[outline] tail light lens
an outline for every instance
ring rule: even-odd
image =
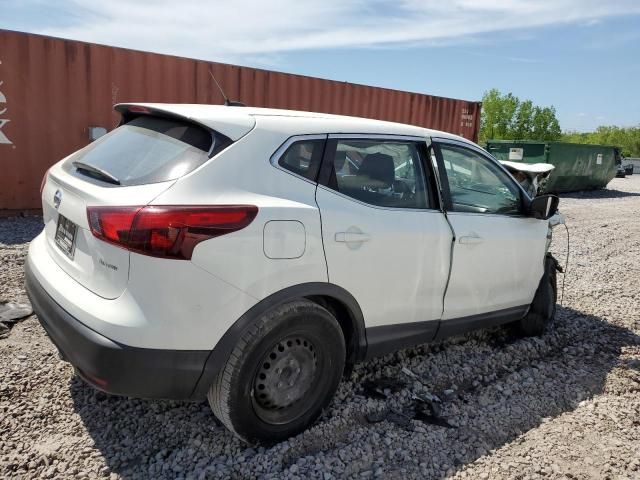
[[[87,212],[90,228],[95,237],[134,252],[157,257],[190,260],[196,245],[205,240],[243,229],[251,223],[258,213],[258,207],[251,205],[224,205],[222,206],[157,206],[135,207],[88,207]]]

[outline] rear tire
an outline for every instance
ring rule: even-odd
[[[232,432],[246,443],[271,443],[283,440],[304,430],[316,419],[331,400],[340,382],[344,367],[346,351],[344,338],[340,327],[334,316],[322,306],[307,300],[298,300],[280,306],[263,315],[244,333],[208,392],[208,399],[215,416]]]
[[[516,323],[516,327],[519,334],[526,337],[531,336],[539,336],[543,334],[548,324],[555,318],[557,297],[557,281],[556,276],[557,266],[557,262],[554,257],[548,254],[545,259],[545,266],[544,273],[534,297],[527,315]]]

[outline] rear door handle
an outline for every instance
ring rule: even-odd
[[[346,232],[337,232],[334,237],[336,242],[349,243],[354,243],[365,242],[370,240],[370,235],[366,233]]]
[[[483,242],[483,238],[475,234],[471,234],[473,235],[459,237],[458,242],[461,244],[479,244]]]

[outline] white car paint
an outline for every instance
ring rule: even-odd
[[[443,320],[457,318],[530,304],[543,272],[548,224],[536,219],[457,212],[449,212],[448,218],[456,234],[456,243],[453,251],[452,268],[445,303]]]
[[[70,175],[63,171],[61,165],[66,158],[49,169],[48,178],[42,193],[43,217],[49,254],[60,268],[91,292],[102,298],[114,299],[121,295],[127,286],[129,270],[129,252],[97,239],[90,233],[87,216],[86,206],[143,205],[171,186],[173,181],[133,187],[121,187],[116,190],[92,184]],[[59,213],[79,226],[73,259],[69,259],[53,242]],[[58,209],[54,208],[53,199],[57,191],[61,192],[62,200]]]
[[[367,327],[460,317],[531,302],[542,271],[548,223],[538,220],[487,215],[448,214],[458,241],[452,245],[453,233],[444,214],[437,210],[383,209],[360,203],[274,166],[269,159],[288,138],[298,135],[342,133],[418,137],[427,141],[433,136],[471,143],[457,136],[408,125],[315,113],[217,106],[144,104],[148,107],[177,115],[214,128],[236,142],[197,169],[174,181],[130,187],[97,186],[66,173],[58,162],[50,171],[42,195],[46,230],[31,243],[28,261],[33,273],[53,299],[82,323],[113,340],[129,346],[181,350],[212,349],[230,326],[253,305],[281,289],[309,282],[330,282],[351,292],[362,309]],[[91,236],[85,207],[100,205],[219,205],[246,204],[259,206],[258,215],[246,229],[202,242],[195,248],[191,262],[161,259],[128,252]],[[65,257],[52,241],[59,213],[66,216],[80,227],[74,260]],[[476,235],[483,239],[481,244],[460,244],[460,237]],[[60,189],[64,198],[58,211],[52,204],[53,194]],[[102,263],[118,267],[115,271]]]
[[[354,296],[362,308],[367,327],[440,319],[442,313],[444,292],[447,282],[452,234],[443,215],[438,211],[376,208],[356,201],[322,187],[317,189],[317,201],[322,213],[323,235],[330,282],[344,288]]]
[[[67,312],[90,328],[106,337],[132,347],[189,350],[210,349],[226,331],[228,319],[239,317],[258,301],[221,279],[197,267],[194,263],[178,261],[169,267],[164,260],[131,253],[131,271],[127,287],[121,295],[114,299],[106,299],[85,288],[73,277],[67,274],[53,259],[47,246],[48,240],[45,231],[31,242],[27,261],[34,275],[49,295]]]

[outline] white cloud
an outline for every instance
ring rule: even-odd
[[[46,28],[37,33],[87,41],[194,57],[227,61],[265,56],[272,59],[284,52],[317,49],[370,47],[375,46],[455,43],[483,34],[500,31],[516,31],[557,24],[595,22],[607,17],[640,13],[640,3],[636,0],[623,0],[604,2],[600,0],[395,0],[240,0],[221,2],[190,0],[156,0],[142,1],[114,0],[99,2],[92,0],[67,0],[66,6],[78,20],[71,26]]]
[[[592,19],[587,20],[581,25],[585,27],[590,27],[598,25],[601,23],[601,19],[594,18]]]

